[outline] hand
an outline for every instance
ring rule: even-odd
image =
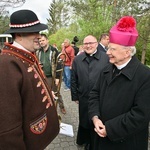
[[[53,98],[57,100],[58,98],[55,94],[55,92],[53,90],[52,93]]]
[[[53,90],[52,93],[53,99],[55,96],[55,94]]]
[[[97,134],[101,137],[106,137],[107,135],[105,126],[100,119],[95,117],[95,118],[92,119],[95,127],[94,129]]]
[[[79,104],[79,101],[77,100],[74,102],[77,104]]]
[[[59,79],[55,79],[55,84],[57,87],[59,83]]]

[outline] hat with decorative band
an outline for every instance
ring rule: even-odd
[[[46,24],[44,24],[40,23],[40,22],[37,16],[33,11],[29,10],[21,10],[14,12],[10,17],[10,25],[9,23],[10,29],[4,33],[23,33],[38,32],[44,30],[48,28]]]
[[[136,28],[136,22],[134,18],[130,16],[125,16],[121,18],[117,23],[117,24],[110,29],[110,43],[113,43],[125,46],[135,46],[137,38],[138,38],[138,32]]]

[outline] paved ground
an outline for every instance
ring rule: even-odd
[[[64,115],[60,112],[59,107],[58,105],[58,114],[61,116],[63,124],[64,123],[71,124],[73,126],[74,136],[75,137],[71,137],[59,134],[53,141],[45,150],[82,150],[82,148],[77,147],[75,140],[76,141],[77,128],[78,124],[78,105],[74,102],[71,101],[70,91],[63,92],[63,88],[61,88],[61,92],[64,102],[67,113]]]
[[[77,147],[75,140],[76,141],[77,128],[78,124],[78,108],[77,104],[71,101],[70,92],[70,91],[65,92],[64,93],[63,88],[61,88],[61,93],[64,100],[65,106],[67,112],[64,116],[60,111],[58,106],[58,112],[60,115],[62,119],[62,122],[65,123],[73,125],[74,137],[71,137],[59,134],[53,141],[45,150],[85,150],[81,147]],[[147,150],[150,150],[150,145],[149,143],[149,149]]]

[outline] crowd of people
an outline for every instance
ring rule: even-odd
[[[150,69],[139,61],[136,56],[136,42],[138,38],[138,32],[136,28],[136,20],[131,16],[124,16],[110,29],[109,33],[103,33],[98,40],[94,35],[87,35],[83,40],[83,44],[78,48],[76,44],[79,40],[77,36],[74,37],[72,42],[66,38],[61,45],[61,50],[59,51],[55,43],[51,44],[47,35],[39,32],[48,28],[47,25],[41,23],[35,13],[30,10],[20,10],[13,13],[10,18],[10,29],[5,32],[12,35],[13,39],[13,43],[5,43],[4,47],[0,55],[0,70],[1,74],[0,83],[2,86],[0,91],[1,97],[0,104],[0,122],[0,149],[42,150],[59,134],[59,116],[58,118],[56,103],[58,104],[61,112],[66,115],[65,102],[57,86],[60,86],[63,78],[64,86],[64,91],[70,91],[72,101],[78,105],[79,113],[79,122],[77,134],[76,145],[84,147],[85,150],[148,150],[148,128],[150,117],[150,103],[149,99],[150,95]],[[65,59],[57,57],[64,53]]]

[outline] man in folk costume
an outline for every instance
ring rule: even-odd
[[[13,38],[13,43],[5,43],[4,47],[0,56],[0,69],[1,75],[0,82],[1,86],[0,93],[1,97],[0,102],[0,149],[11,150],[9,149],[20,150],[41,150],[45,149],[48,144],[56,137],[59,132],[59,124],[58,117],[52,95],[51,91],[48,87],[45,76],[36,58],[35,54],[35,50],[39,48],[39,31],[47,29],[47,25],[40,23],[35,13],[30,10],[20,10],[13,13],[10,18],[10,29],[6,33],[12,34]]]
[[[138,35],[136,28],[136,22],[134,18],[130,16],[125,16],[120,19],[115,26],[112,27],[110,31],[110,43],[108,47],[108,51],[106,52],[109,58],[110,64],[104,68],[99,77],[94,87],[90,93],[89,104],[89,114],[90,118],[94,126],[95,133],[94,146],[93,150],[148,150],[148,128],[150,117],[150,69],[146,66],[141,63],[135,56],[136,50],[135,46]]]

